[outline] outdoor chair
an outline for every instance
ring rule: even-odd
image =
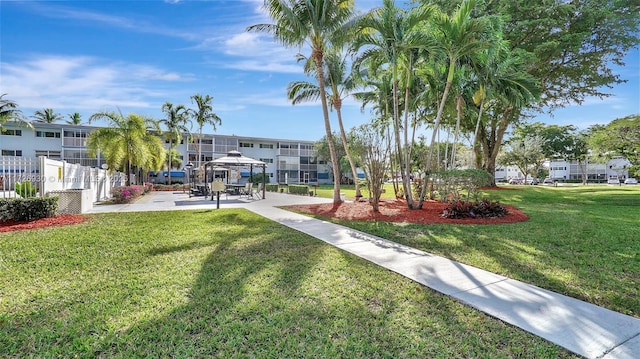
[[[255,197],[257,199],[261,199],[262,197],[263,183],[261,182],[258,184],[257,191],[253,192],[253,197]]]
[[[249,182],[247,183],[246,183],[245,187],[241,188],[240,191],[240,197],[245,196],[248,198],[251,198],[253,194],[252,189],[253,184]]]

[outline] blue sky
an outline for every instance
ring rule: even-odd
[[[220,134],[287,139],[317,140],[325,134],[319,102],[292,106],[285,96],[288,82],[306,79],[295,59],[296,49],[286,49],[272,41],[269,36],[244,32],[248,25],[271,22],[261,10],[262,0],[198,1],[0,1],[0,93],[8,93],[4,98],[16,101],[25,115],[32,115],[34,111],[50,108],[66,117],[68,113],[79,112],[85,121],[94,112],[120,110],[125,114],[132,112],[158,118],[165,118],[160,109],[164,101],[191,106],[190,96],[197,93],[214,96],[214,110],[222,119],[222,124],[216,132]],[[553,117],[539,115],[534,121],[564,125],[571,124],[584,128],[597,123],[605,124],[616,118],[640,112],[640,59],[637,49],[626,57],[627,66],[615,70],[629,82],[609,90],[616,95],[605,99],[588,98],[582,106],[575,105],[556,111]],[[355,101],[347,101],[342,109],[346,128],[366,123],[370,117],[367,109],[363,114]],[[382,0],[356,0],[358,9],[368,9],[381,5]],[[335,112],[332,116],[333,127],[337,130]],[[205,128],[205,132],[213,132],[211,128]]]

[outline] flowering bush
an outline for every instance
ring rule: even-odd
[[[153,187],[153,184],[149,182],[145,182],[144,185],[144,192],[145,194],[151,191],[152,191]]]
[[[112,189],[112,195],[114,199],[114,202],[119,203],[128,203],[135,199],[143,194],[143,188],[139,186],[133,185],[135,186],[128,186],[116,187]]]

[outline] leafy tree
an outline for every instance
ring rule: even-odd
[[[349,166],[340,166],[343,162],[342,159],[346,154],[342,143],[339,139],[339,135],[334,133],[331,139],[334,142],[333,145],[338,160],[337,164],[330,160],[330,149],[329,142],[326,136],[324,136],[314,144],[314,152],[321,158],[327,161],[327,165],[331,168],[332,172],[335,167],[339,168],[338,169],[339,177],[333,180],[337,182],[342,182],[342,179],[350,170]]]
[[[60,113],[55,113],[53,109],[49,108],[45,108],[45,109],[41,111],[42,110],[35,111],[34,115],[32,117],[38,122],[48,123],[50,124],[62,119],[62,115],[58,114]]]
[[[196,167],[199,168],[201,164],[201,150],[202,130],[204,125],[208,124],[212,125],[214,131],[216,131],[216,126],[221,124],[221,119],[217,114],[213,112],[213,98],[209,95],[194,94],[196,95],[191,96],[191,100],[196,103],[197,109],[191,112],[193,118],[198,125],[198,145],[197,143],[198,151],[198,159]]]
[[[166,153],[161,139],[153,133],[159,133],[160,129],[156,121],[136,114],[130,114],[125,117],[121,113],[111,112],[100,112],[92,115],[89,119],[89,123],[96,120],[106,120],[111,127],[100,128],[93,131],[88,135],[86,144],[89,155],[96,157],[99,151],[110,169],[124,171],[127,175],[126,184],[131,185],[130,176],[133,167],[156,171],[161,168]]]
[[[166,128],[165,136],[169,142],[169,155],[167,159],[167,166],[169,171],[168,176],[168,182],[171,183],[171,170],[173,159],[173,150],[175,145],[183,141],[183,133],[189,133],[189,127],[190,122],[188,109],[183,105],[174,106],[171,102],[167,102],[162,105],[162,111],[168,116],[164,119],[159,121],[160,124],[164,124]]]
[[[325,89],[324,55],[332,42],[339,42],[340,38],[344,33],[343,28],[352,17],[354,4],[353,0],[265,0],[265,6],[271,18],[276,23],[270,24],[259,24],[248,27],[248,31],[266,32],[273,35],[277,41],[288,47],[300,47],[306,43],[311,49],[311,58],[315,63],[326,134],[327,138],[332,138],[332,134],[328,111],[327,97]],[[339,181],[334,181],[333,202],[337,203],[341,202]],[[334,163],[338,163],[334,147],[334,142],[329,140],[330,159]],[[333,167],[334,180],[340,176],[337,166]]]
[[[614,120],[605,126],[595,126],[590,129],[590,133],[588,141],[589,145],[593,151],[593,155],[607,159],[617,156],[622,156],[629,160],[632,166],[629,172],[636,176],[640,176],[640,115],[636,114]]]
[[[24,117],[21,112],[18,108],[18,105],[14,101],[2,98],[7,95],[3,93],[0,97],[0,130],[2,129],[3,125],[9,122],[13,122],[21,126],[33,127]]]
[[[371,206],[374,212],[379,212],[379,202],[383,189],[386,171],[387,171],[387,160],[389,157],[389,147],[381,145],[384,143],[380,129],[370,125],[364,124],[350,132],[356,144],[354,147],[356,152],[360,157],[364,165],[366,183],[369,190]]]
[[[535,175],[545,159],[543,145],[544,147],[544,139],[536,134],[522,138],[513,139],[507,142],[507,148],[499,158],[499,162],[505,165],[516,165],[525,176],[525,182],[529,174]]]
[[[80,125],[82,122],[81,114],[77,112],[75,112],[71,114],[68,114],[69,120],[66,121],[66,123],[74,125]]]

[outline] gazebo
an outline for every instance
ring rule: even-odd
[[[229,151],[226,156],[204,163],[205,174],[207,171],[207,167],[212,167],[223,166],[227,167],[232,166],[250,166],[250,172],[253,173],[253,167],[261,167],[263,175],[262,198],[265,199],[266,175],[266,163],[249,157],[244,156],[238,151]],[[205,177],[205,186],[206,184],[206,175]]]

